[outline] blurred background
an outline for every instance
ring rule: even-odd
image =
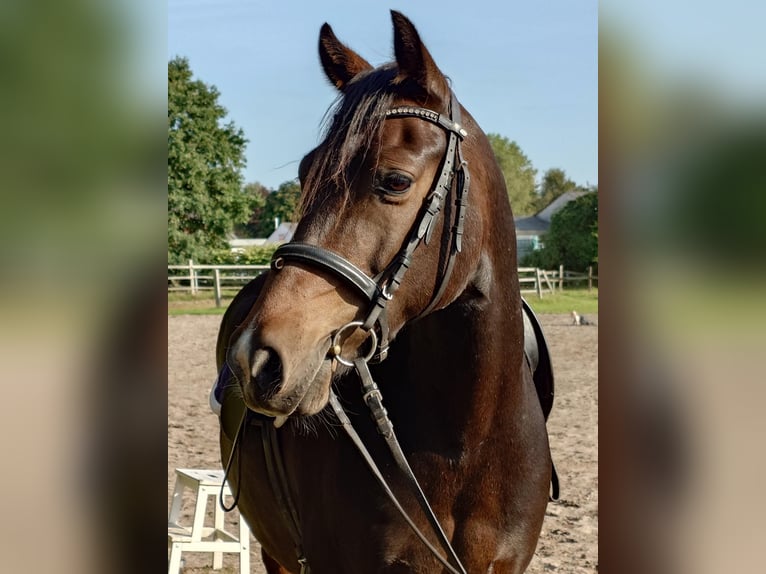
[[[98,2],[94,0],[10,0],[0,3],[0,349],[2,369],[3,428],[0,439],[3,466],[0,475],[0,552],[5,572],[150,572],[162,559],[166,417],[165,353],[166,325],[162,278],[166,244],[165,135],[166,78],[164,4],[141,0]],[[147,552],[157,555],[149,562]]]
[[[109,572],[162,570],[166,418],[166,318],[163,270],[166,263],[166,91],[165,5],[147,0],[8,0],[0,5],[0,239],[0,356],[2,360],[4,411],[0,448],[4,458],[0,484],[0,553],[7,572]],[[600,497],[601,503],[600,572],[760,572],[759,547],[766,535],[760,491],[765,471],[765,385],[766,162],[766,5],[753,2],[602,2],[600,14],[600,321],[603,332],[600,378]]]
[[[766,423],[761,411],[766,396],[764,351],[766,340],[766,256],[766,40],[760,26],[766,19],[766,6],[753,2],[608,2],[601,2],[599,21],[599,155],[602,192],[599,264],[603,277],[600,322],[606,336],[602,342],[599,373],[600,457],[600,568],[607,572],[703,572],[760,571],[759,541],[766,539],[760,487],[766,466],[763,444]]]

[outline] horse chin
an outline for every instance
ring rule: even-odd
[[[306,391],[294,412],[294,414],[301,416],[311,416],[317,414],[323,410],[328,403],[330,390],[332,382],[332,360],[323,360],[312,381],[307,386]]]

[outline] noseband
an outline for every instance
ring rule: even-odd
[[[278,247],[272,258],[272,269],[277,271],[290,264],[300,264],[326,271],[339,278],[352,287],[367,300],[367,314],[361,325],[362,330],[369,331],[377,327],[379,334],[374,360],[379,362],[387,357],[389,342],[389,331],[385,308],[398,289],[411,263],[412,255],[422,242],[429,243],[433,230],[435,220],[451,190],[455,189],[455,216],[450,232],[449,258],[438,289],[434,293],[428,306],[421,312],[420,316],[430,313],[440,300],[449,281],[457,254],[461,251],[465,212],[470,183],[470,177],[467,165],[462,156],[461,141],[468,134],[460,123],[460,106],[455,96],[452,92],[449,117],[421,107],[401,106],[388,110],[385,115],[386,119],[409,117],[418,118],[434,124],[445,130],[449,136],[438,180],[427,196],[420,214],[414,225],[404,246],[384,270],[374,278],[370,277],[347,259],[338,254],[319,246],[301,242],[291,242]]]

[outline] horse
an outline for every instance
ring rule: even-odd
[[[532,371],[548,353],[525,354],[530,329],[519,290],[513,218],[503,177],[485,134],[458,100],[412,24],[404,15],[392,10],[395,60],[376,68],[340,41],[326,22],[320,29],[319,54],[323,71],[339,93],[323,141],[300,161],[301,215],[292,241],[276,250],[270,269],[241,290],[223,316],[217,346],[221,411],[220,456],[241,512],[261,546],[268,574],[420,573],[445,572],[509,574],[525,571],[537,546],[554,472],[545,425],[553,394],[551,369]]]

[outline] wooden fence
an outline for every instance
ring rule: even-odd
[[[168,292],[185,292],[195,295],[207,291],[213,291],[217,307],[222,306],[223,291],[231,291],[232,296],[248,282],[270,268],[268,265],[199,265],[190,260],[187,265],[168,265]],[[518,268],[521,293],[526,294],[534,293],[541,299],[546,294],[553,294],[564,290],[565,283],[584,285],[590,290],[598,283],[598,277],[593,275],[593,270],[590,266],[587,273],[578,273],[564,270],[562,265],[556,270],[547,270],[531,267]]]
[[[541,298],[547,293],[552,294],[558,291],[564,291],[565,283],[586,286],[589,291],[598,284],[598,277],[594,275],[592,266],[588,268],[587,274],[564,270],[563,265],[556,270],[546,270],[532,267],[518,268],[520,286],[522,294],[534,293]]]
[[[227,287],[231,290],[237,291],[246,284],[263,272],[269,269],[269,265],[199,265],[190,260],[187,265],[168,265],[168,291],[182,291],[196,295],[204,291],[213,291],[217,307],[222,306],[222,298],[223,292]]]

